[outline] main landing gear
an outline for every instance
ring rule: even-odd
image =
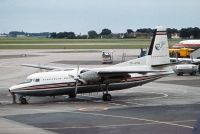
[[[68,95],[70,99],[71,98],[76,98],[76,94],[74,93],[72,93]]]
[[[110,94],[103,94],[103,98],[102,96],[103,101],[111,101],[111,97],[112,98]]]
[[[19,98],[19,102],[22,104],[28,104],[27,100],[26,99],[24,96],[20,96]]]
[[[108,93],[108,90],[109,84],[106,84],[106,92],[105,94],[103,89],[103,96],[102,97],[103,101],[111,101],[112,97],[111,94]]]

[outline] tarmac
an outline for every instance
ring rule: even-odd
[[[9,87],[17,83],[24,81],[27,76],[35,72],[43,71],[42,70],[19,66],[22,64],[31,64],[56,66],[70,68],[79,66],[84,67],[91,67],[110,66],[105,64],[101,64],[101,50],[38,50],[0,50],[0,119],[0,134],[14,134],[19,133],[23,134],[27,133],[48,134],[80,134],[112,134],[130,133],[143,134],[191,134],[197,130],[193,128],[200,115],[200,75],[194,76],[185,75],[183,76],[177,76],[174,74],[150,83],[141,86],[119,91],[109,92],[113,96],[111,102],[103,102],[101,98],[103,93],[82,94],[78,95],[76,99],[69,99],[68,96],[44,97],[34,97],[28,98],[29,104],[25,105],[17,104],[12,104],[12,98],[8,91]],[[119,63],[122,59],[122,53],[127,53],[126,61],[138,57],[135,55],[139,54],[139,50],[128,50],[113,50],[114,54],[114,63]]]

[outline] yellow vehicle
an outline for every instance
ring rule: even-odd
[[[171,57],[185,58],[191,57],[190,56],[191,52],[195,50],[194,49],[188,48],[183,48],[177,49],[171,48],[173,49],[169,49],[170,58]]]

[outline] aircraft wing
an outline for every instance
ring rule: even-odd
[[[137,73],[141,74],[150,73],[161,72],[165,72],[167,71],[157,70],[148,70],[144,71],[140,70],[137,71],[133,71],[129,70],[131,71],[125,70],[121,70],[123,71],[99,71],[98,74],[103,74],[101,75],[106,74],[122,74],[126,73],[124,74],[129,73]]]
[[[159,73],[168,72],[164,70],[156,70],[141,68],[132,68],[134,67],[130,68],[126,68],[122,67],[123,68],[107,68],[100,70],[102,69],[98,70],[94,70],[101,76],[103,77],[105,76],[109,76],[107,77],[112,76],[122,76],[127,75],[131,73],[145,74],[148,73]]]
[[[103,81],[107,83],[111,83],[118,80],[131,77],[131,74],[136,73],[136,75],[139,74],[143,74],[141,75],[148,73],[153,73],[150,75],[154,75],[159,76],[172,74],[174,72],[170,72],[167,70],[154,70],[151,68],[147,68],[149,67],[144,68],[140,66],[136,67],[134,66],[130,66],[132,67],[116,67],[98,68],[92,69],[85,72],[79,74],[78,76],[80,81],[84,82],[82,83],[89,81],[99,81],[99,80]]]
[[[48,70],[61,70],[59,71],[64,70],[74,70],[72,69],[68,69],[60,67],[48,66],[44,65],[40,65],[28,64],[22,64],[22,66],[30,67],[35,68],[43,69]]]

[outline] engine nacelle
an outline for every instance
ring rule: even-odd
[[[97,72],[91,71],[86,71],[86,72],[79,74],[80,79],[82,79],[87,82],[96,82],[100,81],[101,77],[99,76]]]

